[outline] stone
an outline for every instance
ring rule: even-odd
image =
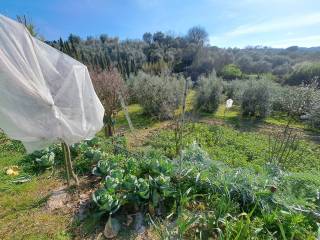
[[[53,191],[52,195],[50,196],[46,204],[46,208],[51,211],[58,209],[64,208],[69,199],[69,197],[66,191],[62,188],[60,189],[56,189],[58,190]]]

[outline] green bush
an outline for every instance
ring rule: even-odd
[[[224,66],[221,72],[220,71],[220,75],[223,79],[230,80],[241,79],[242,75],[242,73],[240,69],[237,65],[233,64],[229,64],[225,66]]]
[[[275,93],[273,101],[273,109],[277,111],[281,111],[286,113],[292,117],[298,117],[302,115],[310,112],[312,108],[315,104],[317,97],[319,93],[315,88],[309,85],[297,87],[282,87],[278,89]]]
[[[320,82],[319,80],[320,76],[320,62],[306,62],[296,65],[293,71],[287,78],[285,82],[287,84],[291,85],[310,84],[313,80],[317,80],[319,84]]]
[[[303,116],[307,123],[313,128],[320,128],[320,91],[317,87],[316,83],[313,82],[312,84],[299,86],[287,86],[278,88],[274,93],[272,104],[273,111],[281,112],[286,113],[289,118],[289,120],[293,119],[297,120]]]
[[[229,100],[229,98],[234,100],[235,102],[240,104],[242,99],[243,93],[247,87],[249,81],[245,80],[236,80],[232,81],[223,81],[223,92],[226,96]]]
[[[255,81],[252,80],[247,86],[243,93],[241,103],[241,107],[242,115],[245,116],[264,118],[268,116],[271,112],[272,108],[272,90],[270,87],[268,82],[263,80]]]
[[[320,101],[318,101],[318,103],[314,105],[311,109],[310,114],[310,123],[312,127],[319,129],[320,127]]]
[[[310,108],[309,112],[310,116],[309,122],[312,127],[315,128],[320,129],[320,90],[318,89],[313,89],[312,94],[312,99]]]
[[[184,78],[180,76],[159,76],[151,75],[141,72],[140,72],[135,76],[130,76],[129,83],[133,91],[133,95],[132,98],[137,100],[138,103],[143,107],[144,113],[151,117],[155,117],[162,120],[167,119],[173,118],[174,112],[181,102],[183,91],[184,82]]]
[[[221,80],[217,78],[215,74],[211,73],[208,77],[204,77],[200,78],[198,90],[196,98],[195,107],[197,110],[210,113],[216,112],[218,108],[222,97],[222,89],[223,89]]]

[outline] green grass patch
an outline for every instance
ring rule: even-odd
[[[239,107],[237,106],[233,106],[232,108],[228,109],[227,110],[224,104],[220,104],[220,105],[216,113],[212,115],[214,116],[213,117],[220,119],[227,120],[234,120],[234,119],[239,117],[240,113]]]
[[[0,133],[0,233],[1,239],[62,239],[60,240],[70,239],[70,236],[66,233],[66,229],[70,216],[48,213],[42,209],[47,200],[50,190],[56,188],[59,183],[57,179],[52,178],[48,178],[49,173],[29,176],[30,172],[25,172],[23,166],[25,163],[22,162],[26,155],[24,148],[20,142],[10,140],[2,133]],[[6,169],[14,165],[19,166],[19,176],[10,176],[6,174]],[[27,176],[31,177],[31,181],[21,184],[14,183],[13,181],[22,176]]]
[[[280,126],[285,126],[287,125],[289,120],[286,114],[282,113],[276,113],[278,114],[274,114],[268,117],[264,120],[266,123],[275,125]],[[291,120],[290,123],[290,127],[296,128],[299,129],[307,129],[308,127],[307,125],[300,121],[296,120]]]
[[[234,167],[244,167],[250,165],[258,168],[266,162],[269,156],[269,141],[268,137],[262,134],[251,132],[242,132],[226,126],[213,126],[205,124],[191,124],[187,126],[186,135],[184,138],[184,146],[188,146],[195,141],[200,144],[201,147],[209,153],[210,157],[214,160],[224,162]],[[320,162],[320,147],[314,144],[301,140],[296,151],[292,154],[292,158],[286,167],[292,171],[311,170],[319,170]],[[155,148],[159,149],[166,155],[171,158],[175,157],[174,130],[162,130],[154,135],[151,139],[146,142],[146,146],[149,144]]]
[[[129,106],[128,105],[128,110],[130,118],[135,129],[136,127],[137,129],[147,127],[152,125],[152,124],[157,122],[157,120],[151,118],[146,116],[143,112],[143,111],[142,107],[138,104],[133,104]],[[118,113],[115,120],[116,122],[116,128],[123,127],[125,127],[127,129],[129,128],[128,123],[126,119],[125,114],[123,110],[122,110],[118,112]]]

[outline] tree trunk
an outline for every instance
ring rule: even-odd
[[[113,135],[113,126],[112,128],[111,124],[107,123],[107,125],[105,127],[105,136],[108,137],[112,137]]]
[[[110,115],[105,115],[104,118],[104,129],[105,137],[112,137],[114,134],[113,124],[112,120],[112,116]]]

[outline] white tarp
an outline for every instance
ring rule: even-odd
[[[10,138],[22,141],[28,152],[41,149],[55,142],[64,141],[70,145],[85,139],[91,138],[102,128],[104,111],[103,107],[95,92],[86,66],[37,39],[31,36],[24,26],[0,14],[0,126]]]
[[[233,105],[233,100],[232,99],[228,99],[226,102],[226,108],[228,109],[232,107]]]

